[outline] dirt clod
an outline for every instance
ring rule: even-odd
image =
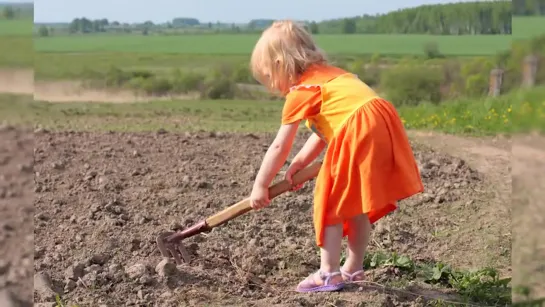
[[[46,301],[50,300],[54,300],[58,293],[53,289],[53,284],[49,274],[41,272],[34,274],[34,290],[40,300]]]
[[[160,277],[167,277],[175,275],[179,272],[178,271],[175,263],[168,259],[164,259],[156,266],[155,271]]]

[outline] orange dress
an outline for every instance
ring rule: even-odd
[[[369,87],[354,75],[336,67],[325,65],[315,65],[308,68],[299,81],[298,85],[294,86],[287,95],[282,114],[282,125],[305,119],[308,127],[328,144],[321,170],[316,180],[314,195],[314,211],[313,215],[317,246],[323,247],[323,234],[325,226],[343,223],[345,237],[348,232],[347,220],[361,214],[367,214],[372,224],[396,208],[396,202],[423,191],[424,189],[415,159],[402,123],[397,112],[391,103],[381,98]]]

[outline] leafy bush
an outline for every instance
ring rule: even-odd
[[[159,96],[166,95],[170,92],[171,92],[173,88],[172,84],[168,79],[160,77],[153,77],[155,78],[150,78],[144,79],[142,89],[146,94]]]
[[[183,72],[177,69],[172,72],[172,83],[173,87],[172,90],[177,93],[187,93],[191,91],[201,91],[203,87],[205,76],[201,74],[192,72]]]
[[[427,67],[423,65],[403,65],[397,67],[391,68],[383,72],[381,80],[381,89],[386,92],[386,97],[398,106],[403,105],[416,105],[422,102],[428,102],[437,103],[441,101],[441,86],[443,77],[439,68]]]
[[[241,65],[239,66],[233,70],[233,74],[232,77],[234,82],[241,83],[246,83],[255,84],[257,83],[255,79],[254,79],[248,66],[246,65]]]
[[[206,85],[204,90],[202,93],[203,98],[214,99],[233,99],[235,96],[236,88],[236,84],[231,80],[227,78],[216,78],[218,79],[209,80]]]
[[[427,59],[443,58],[445,56],[440,52],[438,44],[435,42],[429,42],[424,45],[424,53]]]
[[[488,90],[489,80],[491,71],[495,68],[494,60],[490,58],[475,58],[462,66],[461,71],[462,78],[465,80],[464,94],[468,96],[482,96],[487,94]]]

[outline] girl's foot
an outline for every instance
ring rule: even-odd
[[[341,290],[344,286],[344,282],[342,276],[340,272],[327,273],[320,270],[319,271],[310,275],[300,283],[297,287],[297,292],[324,292],[337,291]]]
[[[342,269],[339,271],[341,271],[343,278],[344,281],[350,283],[355,282],[359,282],[364,280],[365,278],[364,270],[358,270],[354,272],[350,273],[349,272]]]

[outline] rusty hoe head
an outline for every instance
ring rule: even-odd
[[[178,266],[184,262],[189,263],[191,259],[191,256],[182,243],[183,239],[199,234],[199,233],[211,230],[211,229],[206,222],[206,220],[204,220],[182,231],[170,232],[163,232],[157,236],[156,241],[158,249],[163,257],[168,258],[173,258]]]

